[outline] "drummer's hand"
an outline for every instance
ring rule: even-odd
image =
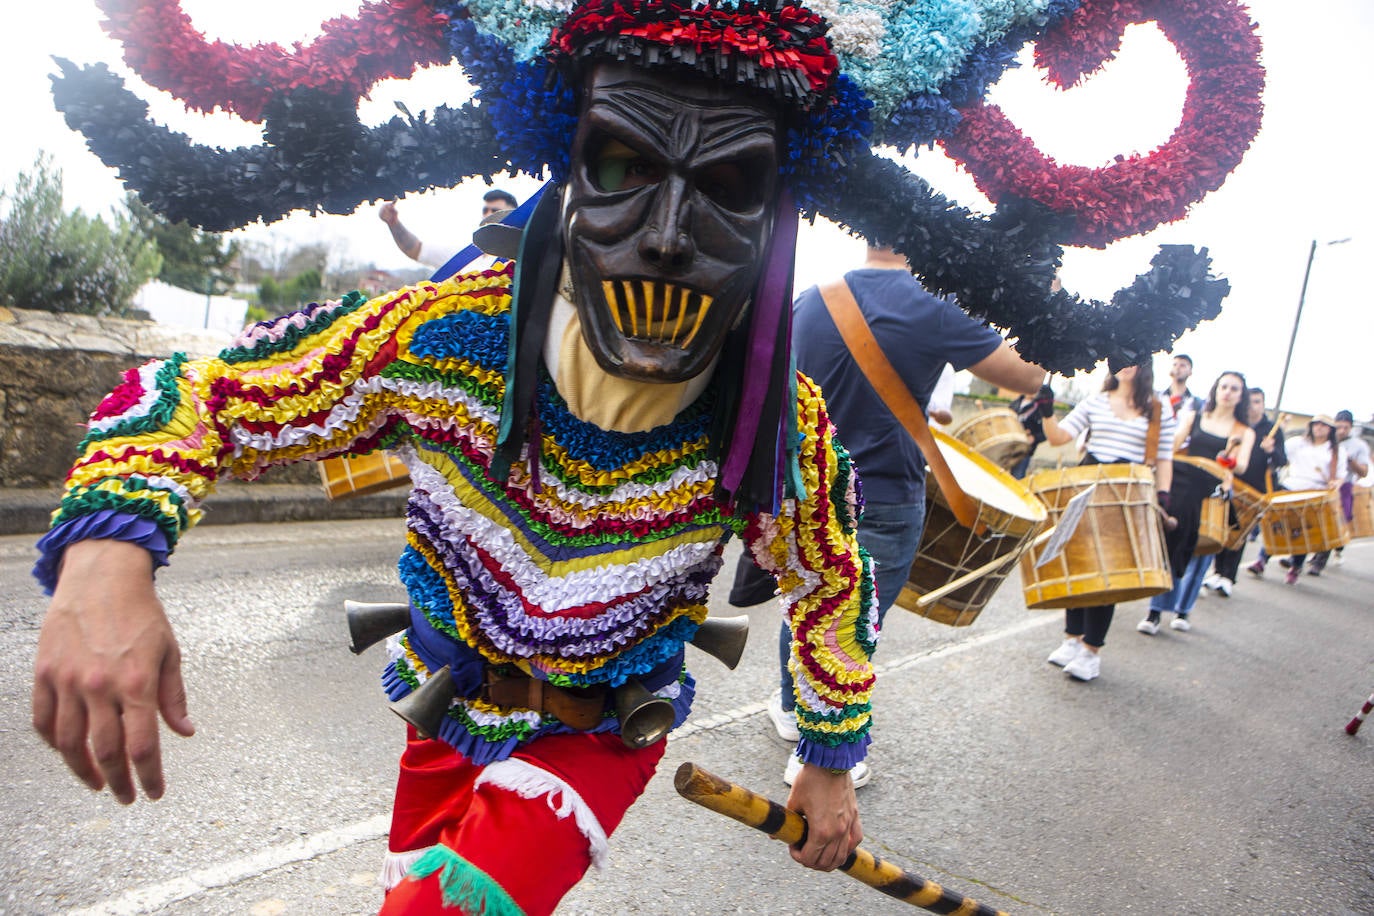
[[[1272,454],[1276,446],[1274,438],[1265,438],[1261,440],[1260,445],[1263,451],[1268,454]]]
[[[185,736],[193,734],[181,675],[179,648],[153,586],[151,557],[144,548],[114,539],[76,542],[66,549],[58,582],[38,640],[32,703],[34,728],[57,751],[74,774],[95,792],[108,785],[116,800],[127,805],[136,799],[130,766],[150,799],[161,798],[165,788],[160,755],[158,712],[173,731]]]
[[[833,774],[827,769],[807,764],[802,766],[788,798],[787,807],[805,816],[807,820],[807,836],[804,845],[791,847],[791,857],[800,864],[822,871],[830,871],[842,865],[862,840],[863,835],[853,783],[848,773]]]

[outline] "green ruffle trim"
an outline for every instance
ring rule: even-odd
[[[627,483],[636,483],[644,485],[656,484],[668,479],[680,468],[693,468],[710,457],[709,449],[698,449],[690,454],[686,454],[675,460],[669,459],[664,463],[651,466],[640,472],[623,478],[611,484],[600,486],[584,484],[571,472],[567,472],[557,464],[542,464],[541,473],[551,474],[568,488],[592,495],[604,495]],[[683,449],[700,445],[700,440],[683,444],[679,447]]]
[[[181,534],[189,524],[189,517],[183,501],[174,492],[164,491],[178,508],[175,517],[168,515],[159,503],[133,495],[125,496],[109,491],[83,487],[70,491],[63,499],[51,518],[53,527],[72,519],[107,509],[148,519],[156,523],[166,538],[169,552],[174,549]],[[131,494],[150,489],[142,480],[127,479],[123,483],[123,489]]]
[[[847,489],[854,473],[852,459],[848,451],[836,440],[832,440],[836,461],[836,473],[834,483],[830,491],[830,499],[836,518],[844,534],[851,535],[855,533],[857,520],[852,515],[847,498]]]
[[[278,340],[264,340],[247,347],[242,346],[224,349],[218,356],[221,361],[231,364],[262,359],[273,354],[292,350],[302,339],[318,333],[342,317],[354,312],[368,301],[364,293],[354,290],[341,297],[341,307],[322,313],[303,327],[290,327]]]
[[[873,561],[868,551],[861,546],[858,551],[861,566],[860,587],[859,585],[860,614],[855,623],[855,634],[857,642],[870,659],[876,650],[876,640],[867,638],[870,620],[870,611],[875,592],[875,580],[873,572]]]
[[[155,374],[155,383],[159,391],[158,399],[144,415],[129,419],[104,430],[88,433],[79,444],[78,451],[84,453],[90,444],[110,439],[154,432],[169,424],[180,398],[178,383],[182,366],[189,360],[183,352],[172,353]]]
[[[841,745],[860,742],[871,728],[871,703],[847,705],[838,715],[823,715],[813,713],[799,705],[796,710],[799,729],[803,737],[814,744],[836,747]],[[815,723],[826,723],[830,724],[861,717],[866,717],[870,719],[861,730],[840,734],[832,732],[814,731],[810,726]]]
[[[500,884],[474,865],[443,845],[436,845],[426,852],[408,871],[407,879],[421,880],[437,873],[444,906],[458,909],[467,916],[525,916],[523,911]]]
[[[521,742],[528,740],[534,735],[537,727],[521,719],[509,719],[497,724],[479,724],[468,713],[466,706],[460,703],[451,706],[447,712],[447,717],[459,723],[463,730],[481,738],[487,742],[498,743],[514,738]],[[545,715],[541,721],[555,721],[552,716]]]
[[[405,656],[396,658],[393,664],[393,670],[397,678],[409,685],[413,691],[420,687],[419,677]],[[409,639],[402,639],[408,649],[409,647]]]
[[[504,398],[504,385],[485,384],[470,375],[453,372],[446,372],[408,362],[395,361],[384,367],[380,374],[386,378],[398,378],[421,383],[436,382],[446,387],[460,389],[488,407],[501,408]]]

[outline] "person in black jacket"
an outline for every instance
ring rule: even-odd
[[[1258,388],[1249,388],[1249,421],[1255,432],[1256,448],[1244,473],[1237,475],[1238,479],[1263,493],[1270,486],[1265,479],[1272,481],[1272,489],[1279,489],[1277,479],[1278,471],[1288,463],[1281,431],[1270,436],[1274,423],[1265,413],[1265,392]],[[1235,586],[1244,549],[1244,544],[1235,550],[1223,550],[1215,556],[1212,572],[1204,582],[1204,588],[1222,597],[1230,597]]]

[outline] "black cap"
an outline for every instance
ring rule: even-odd
[[[1335,415],[1335,419],[1337,422],[1344,421],[1353,423],[1354,421],[1353,414],[1348,410],[1341,410]]]

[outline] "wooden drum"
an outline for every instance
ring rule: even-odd
[[[1352,539],[1374,537],[1374,488],[1359,486],[1353,486],[1353,494],[1352,519],[1350,525]]]
[[[1273,494],[1261,528],[1265,549],[1271,556],[1313,554],[1344,546],[1350,539],[1349,532],[1344,523],[1338,490],[1317,490],[1280,491]]]
[[[994,408],[977,413],[950,431],[952,436],[1000,468],[1011,469],[1029,453],[1031,447],[1028,435],[1014,412],[1006,408]]]
[[[378,451],[364,455],[334,457],[320,460],[317,464],[327,498],[332,501],[360,496],[408,484],[410,480],[406,466],[398,459],[386,452]]]
[[[1195,556],[1206,556],[1215,554],[1222,551],[1229,533],[1230,512],[1229,501],[1221,496],[1210,496],[1203,500],[1200,510],[1200,519],[1197,543],[1194,552]]]
[[[1043,499],[1049,510],[1052,523],[1057,524],[1072,497],[1096,484],[1082,518],[1060,554],[1037,569],[1034,565],[1048,545],[1031,547],[1021,556],[1021,576],[1027,607],[1035,609],[1080,607],[1120,603],[1164,593],[1173,586],[1156,498],[1153,472],[1148,466],[1131,464],[1101,464],[1038,471],[1028,479],[1029,488]]]
[[[1005,578],[1016,557],[1046,525],[1047,511],[1043,503],[1022,483],[965,444],[937,430],[931,431],[958,484],[978,506],[978,521],[988,528],[982,537],[959,523],[934,480],[927,476],[927,513],[921,544],[910,569],[907,583],[894,603],[928,618],[951,626],[967,626],[973,622]],[[1005,556],[1005,564],[921,609],[916,602],[919,597]]]
[[[1224,545],[1224,549],[1237,550],[1241,548],[1269,505],[1269,497],[1237,478],[1233,483],[1233,490],[1231,504],[1233,523],[1229,529]]]

